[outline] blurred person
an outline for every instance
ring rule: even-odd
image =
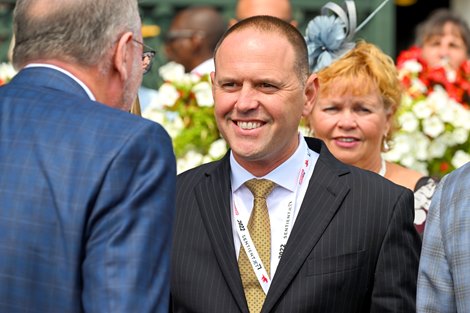
[[[439,9],[432,13],[425,21],[418,25],[416,33],[416,45],[421,48],[421,58],[431,67],[449,66],[451,69],[456,70],[460,67],[462,63],[468,59],[470,55],[470,30],[468,25],[463,18],[447,9]]]
[[[470,312],[470,230],[468,226],[470,222],[470,163],[467,164],[453,171],[442,179],[433,198],[429,212],[429,216],[424,236],[418,278],[417,305],[417,312],[422,313],[437,312],[441,313]]]
[[[292,10],[290,0],[238,0],[236,5],[235,14],[236,18],[230,20],[228,25],[232,26],[239,21],[252,16],[259,15],[267,15],[276,17],[290,23],[295,27],[297,27],[297,21],[293,19]]]
[[[408,188],[415,192],[415,224],[421,234],[424,229],[425,219],[432,195],[435,189],[436,181],[416,171],[391,162],[384,161],[382,155],[388,148],[388,143],[395,129],[395,115],[401,100],[402,90],[397,75],[397,71],[392,59],[372,44],[361,41],[351,50],[328,66],[323,68],[317,72],[319,84],[319,98],[313,109],[309,119],[309,125],[315,137],[323,140],[333,155],[343,162],[377,173],[397,184]]]
[[[2,312],[167,312],[169,300],[169,252],[174,209],[175,161],[169,136],[161,126],[128,113],[142,79],[142,74],[148,69],[152,53],[143,52],[140,17],[136,0],[24,0],[17,0],[13,18],[16,42],[13,53],[13,62],[19,72],[10,83],[0,88],[0,306]]]
[[[301,137],[297,129],[301,117],[309,115],[317,97],[317,79],[315,74],[309,75],[307,49],[303,36],[290,24],[272,16],[256,16],[240,21],[225,33],[215,51],[215,72],[211,74],[217,125],[231,149],[221,160],[198,167],[179,175],[177,181],[177,210],[172,254],[171,295],[173,312],[382,312],[414,312],[420,239],[413,225],[413,195],[411,191],[370,172],[338,162],[319,139]]]
[[[227,28],[227,25],[222,16],[215,8],[208,6],[193,6],[178,12],[173,19],[169,29],[165,37],[165,51],[168,59],[184,66],[185,71],[201,75],[208,74],[214,70],[213,52],[218,41]]]

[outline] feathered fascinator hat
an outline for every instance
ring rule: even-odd
[[[356,7],[354,1],[345,1],[343,7],[336,4],[337,3],[329,2],[321,8],[321,15],[317,16],[310,21],[307,26],[305,39],[307,44],[310,69],[314,73],[327,66],[353,48],[355,44],[352,40],[353,36],[367,24],[372,18],[389,0],[385,0],[357,27]]]

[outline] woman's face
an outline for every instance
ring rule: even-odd
[[[370,169],[380,162],[383,136],[390,130],[390,116],[386,112],[381,95],[376,87],[366,93],[354,92],[362,90],[359,82],[356,86],[351,86],[337,78],[328,87],[329,91],[320,89],[319,100],[314,106],[309,123],[316,137],[323,140],[335,157],[346,163],[363,168]]]
[[[444,26],[442,35],[435,35],[427,38],[423,44],[422,51],[422,58],[432,67],[436,67],[448,65],[453,69],[457,69],[467,58],[467,49],[457,27],[449,21]]]

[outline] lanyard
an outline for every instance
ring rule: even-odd
[[[271,283],[271,279],[266,270],[250,236],[247,225],[248,218],[238,211],[235,201],[234,202],[233,210],[237,226],[236,228],[241,244],[244,248],[256,276],[265,294],[267,294]],[[278,258],[281,258],[291,230],[295,207],[301,186],[305,188],[309,184],[303,184],[305,175],[313,169],[312,156],[307,146],[306,149],[306,156],[303,163],[300,167],[296,187],[293,196],[288,202],[284,227],[282,230],[282,239],[278,251]]]

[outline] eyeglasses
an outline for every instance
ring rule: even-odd
[[[199,34],[203,35],[204,33],[203,31],[197,30],[186,29],[183,29],[179,30],[175,30],[167,32],[164,37],[164,41],[165,43],[169,43],[175,41],[179,39],[184,39],[193,37],[195,34]]]
[[[145,74],[149,72],[152,66],[152,61],[156,53],[152,48],[139,41],[135,39],[133,39],[133,41],[143,46],[143,48],[151,49],[142,53],[142,66],[143,74]]]

